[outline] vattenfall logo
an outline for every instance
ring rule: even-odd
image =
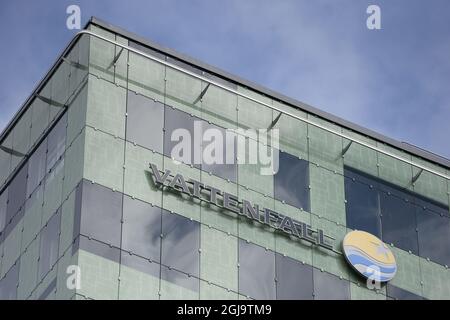
[[[346,235],[343,241],[343,248],[345,256],[349,264],[358,272],[363,276],[369,279],[380,282],[386,282],[392,279],[395,275],[397,270],[397,266],[395,258],[388,246],[375,236],[369,233],[362,231],[352,231]]]

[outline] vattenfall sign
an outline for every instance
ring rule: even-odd
[[[296,220],[288,216],[276,212],[268,208],[263,208],[261,211],[258,204],[252,204],[249,200],[241,199],[234,195],[219,189],[204,184],[193,179],[186,180],[183,175],[179,174],[172,175],[170,169],[163,172],[159,171],[156,165],[150,163],[153,178],[156,186],[161,187],[166,187],[185,194],[191,197],[203,200],[217,206],[246,217],[251,220],[270,226],[296,238],[315,244],[326,249],[333,250],[332,237],[325,235],[324,231],[320,229],[312,229],[310,225]]]
[[[296,220],[267,208],[260,209],[259,204],[253,204],[245,199],[240,199],[234,195],[219,189],[204,184],[199,181],[192,179],[187,180],[179,173],[173,175],[170,170],[160,171],[156,165],[149,163],[155,185],[159,187],[165,187],[212,204],[248,218],[249,219],[272,227],[294,237],[333,251],[333,238],[327,235],[320,229],[312,229],[310,225]],[[359,274],[370,280],[385,282],[393,278],[397,270],[395,259],[388,246],[375,236],[363,231],[351,231],[346,236],[342,244],[346,260]]]

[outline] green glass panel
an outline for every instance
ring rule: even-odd
[[[3,248],[2,268],[0,278],[2,278],[11,267],[15,264],[21,253],[21,242],[22,236],[23,220],[21,220],[14,228],[9,234],[4,241]]]
[[[450,271],[449,269],[424,259],[420,257],[420,272],[423,283],[423,296],[428,299],[434,299],[438,300],[443,299],[449,299],[450,295]]]
[[[84,168],[84,178],[110,188],[114,190],[122,192],[123,186],[124,147],[124,141],[120,139],[88,127],[86,127],[85,147]]]
[[[89,72],[97,76],[112,82],[114,81],[114,67],[113,63],[115,50],[115,46],[112,44],[106,41],[94,36],[90,36],[89,57]],[[103,37],[111,40],[115,40],[115,35],[112,33],[96,26],[91,25],[90,27],[91,31]]]
[[[154,163],[161,171],[163,166],[162,161],[163,156],[159,154],[128,142],[126,144],[124,193],[130,196],[161,207],[162,203],[162,191],[155,186],[151,173],[151,169],[149,167],[149,163]]]
[[[308,159],[307,123],[291,116],[283,113],[280,115],[280,111],[274,110],[273,115],[274,121],[280,116],[278,120],[272,127],[279,130],[279,149],[283,151],[302,158],[303,159]],[[273,106],[281,110],[302,118],[307,118],[306,113],[277,101],[273,101]]]
[[[320,229],[324,230],[325,235],[333,237],[335,240],[329,240],[333,245],[333,251],[320,247],[315,247],[312,252],[313,256],[312,258],[313,266],[320,270],[328,272],[345,279],[349,279],[349,267],[345,260],[343,253],[342,255],[341,244],[348,230],[343,225],[312,215],[311,218],[311,225],[313,230]]]
[[[164,102],[165,82],[165,72],[166,74],[165,66],[137,54],[130,52],[129,55],[128,82],[128,89],[148,97],[156,99],[157,101]]]
[[[27,299],[31,294],[37,283],[38,264],[39,252],[39,243],[40,238],[38,236],[27,248],[25,252],[21,256],[20,260],[19,283],[17,297],[19,299]]]
[[[313,125],[308,124],[309,150],[309,161],[313,164],[319,165],[328,169],[339,173],[343,173],[343,167],[342,150],[343,142],[341,137]],[[324,127],[340,132],[341,128],[336,125],[330,123],[315,116],[308,115],[308,119]]]
[[[85,130],[83,130],[67,147],[64,160],[64,174],[63,191],[62,198],[65,199],[72,191],[80,181],[83,177],[84,160],[85,148]]]
[[[169,211],[172,211],[188,218],[192,218],[193,220],[200,221],[200,200],[194,198],[189,195],[184,194],[178,191],[174,191],[173,189],[166,188],[163,192],[163,208]],[[180,173],[186,180],[193,179],[200,181],[200,172],[197,168],[173,161],[173,160],[164,156],[164,170],[170,169],[173,175]]]
[[[120,275],[119,299],[124,300],[155,300],[159,299],[159,277],[154,276],[129,267],[121,264]]]
[[[385,292],[385,288],[383,286],[383,290],[376,291],[372,289],[369,289],[363,285],[358,285],[352,282],[350,283],[351,299],[354,300],[386,300]]]
[[[205,120],[213,123],[224,128],[237,128],[237,95],[214,85],[209,85],[203,82],[202,85],[202,92],[204,92],[201,101],[201,111],[202,109],[201,117]]]
[[[64,201],[62,205],[61,222],[61,230],[59,248],[59,256],[62,256],[63,254],[70,246],[72,244],[76,234],[74,234],[75,213],[76,189],[70,193],[70,194]]]
[[[64,159],[63,159],[57,163],[49,174],[47,175],[45,183],[44,200],[42,220],[42,226],[44,226],[50,218],[60,206],[62,202],[63,183],[64,173]]]
[[[125,136],[125,125],[126,103],[126,89],[119,87],[114,84],[107,81],[90,76],[88,82],[87,112],[86,117],[86,124],[103,131],[124,139]]]
[[[77,94],[71,102],[68,109],[67,132],[66,145],[69,145],[81,132],[86,123],[87,92],[88,88],[86,84]]]
[[[377,156],[377,152],[369,148],[355,142],[349,143],[352,141],[344,138],[343,141],[343,148],[342,152],[346,154],[343,154],[344,164],[351,167],[375,176],[378,176]],[[347,129],[342,129],[342,133],[376,147],[376,141],[356,133]]]
[[[30,244],[33,239],[37,236],[41,229],[42,210],[43,204],[43,198],[44,196],[42,187],[39,187],[30,197],[27,201],[25,205],[25,212],[23,220],[23,225],[22,248],[22,252]]]
[[[411,165],[384,154],[378,152],[379,173],[379,177],[384,180],[392,183],[404,188],[411,189],[412,185],[412,173],[413,171]],[[411,156],[405,153],[393,148],[383,144],[378,143],[378,148],[388,152],[406,159],[411,161]]]
[[[115,77],[114,79],[116,84],[126,88],[127,86],[128,59],[128,50],[124,49],[119,46],[115,46],[114,61],[115,61],[114,65],[114,69]],[[128,40],[125,38],[116,35],[116,42],[128,46]]]
[[[209,281],[231,290],[238,291],[238,270],[237,266],[238,262],[238,239],[233,236],[206,226],[202,224],[201,231],[200,278]]]
[[[50,108],[49,104],[46,103],[38,98],[35,99],[30,107],[32,114],[31,126],[31,130],[30,145],[34,145],[38,141],[42,134],[49,124]],[[45,89],[39,94],[47,98],[50,98],[50,94],[49,89]]]
[[[19,162],[23,159],[25,155],[29,152],[30,142],[31,118],[32,110],[28,109],[25,113],[20,119],[18,123],[17,123],[12,131],[13,138],[12,139],[13,144],[12,147],[13,150],[24,155],[20,156],[14,155],[12,157],[12,163],[11,168],[15,168]]]
[[[416,294],[422,296],[421,278],[420,265],[419,257],[394,247],[391,248],[393,253],[396,260],[397,266],[397,271],[395,277],[389,282],[393,285]]]
[[[237,236],[238,232],[237,233],[238,219],[237,214],[227,209],[211,204],[204,200],[201,204],[201,222],[204,224]],[[201,172],[201,182],[205,185],[211,186],[234,195],[238,195],[238,188],[236,184],[227,181],[221,178]],[[223,206],[223,203],[219,199],[219,205]]]
[[[72,286],[76,284],[75,278],[78,276],[82,277],[82,274],[78,274],[74,272],[71,268],[75,268],[79,266],[78,261],[78,251],[73,255],[73,246],[71,246],[66,249],[61,257],[58,261],[57,266],[57,282],[56,299],[62,300],[65,299],[71,299],[77,290]],[[80,286],[81,284],[82,278],[80,278]]]
[[[345,226],[346,220],[345,196],[344,185],[344,178],[341,174],[335,173],[322,167],[318,167],[314,165],[310,165],[310,187],[311,211],[315,214],[341,224]]]
[[[201,116],[201,103],[199,99],[202,89],[202,85],[200,80],[177,70],[168,67],[166,70],[166,97],[165,102],[166,104],[199,117]]]
[[[80,290],[77,290],[77,293],[96,300],[114,300],[118,298],[118,288],[119,268],[119,264],[110,260],[83,250],[79,250],[78,255],[78,264],[80,268],[81,276],[81,286]]]
[[[238,126],[241,128],[246,129],[250,128],[255,129],[267,129],[271,124],[273,120],[273,113],[271,108],[257,102],[252,99],[262,102],[268,105],[272,105],[272,99],[266,96],[264,96],[255,92],[239,86],[237,91],[245,95],[249,97],[249,98],[238,96]]]
[[[415,192],[429,198],[437,201],[443,204],[448,206],[447,180],[444,178],[434,174],[427,171],[422,171],[413,185],[414,191]],[[443,174],[445,174],[446,170],[440,166],[434,165],[430,163],[416,157],[413,157],[413,161],[419,164]],[[413,166],[413,177],[417,176],[421,170],[418,168]]]
[[[257,221],[251,220],[245,216],[241,216],[238,224],[239,238],[249,241],[271,250],[275,250],[275,229]],[[258,204],[261,211],[265,208],[274,210],[274,202],[273,198],[267,197],[259,193],[239,187],[239,198],[248,200],[254,205]]]

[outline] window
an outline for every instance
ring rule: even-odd
[[[19,267],[20,263],[18,262],[14,264],[6,274],[3,279],[0,280],[0,300],[15,300],[17,297],[17,288],[19,277]]]
[[[310,211],[309,186],[309,163],[285,152],[279,152],[279,168],[274,177],[274,191],[276,200],[284,201],[288,204],[300,208],[302,208],[306,211]]]
[[[397,194],[402,194],[402,197],[398,197],[394,195],[383,192],[380,192],[380,196],[382,229],[382,237],[384,242],[388,243],[392,243],[397,247],[415,254],[418,254],[418,247],[415,216],[415,207],[412,203],[412,198],[408,195],[397,190]]]
[[[199,257],[200,235],[200,230],[199,223],[176,214],[173,214],[163,211],[162,218],[162,264],[167,266],[194,276],[199,276]]]
[[[237,167],[235,159],[237,155],[236,144],[236,138],[230,139],[226,139],[226,130],[217,126],[203,122],[202,127],[202,132],[206,140],[202,144],[202,162],[201,169],[206,172],[210,172],[217,176],[228,179],[233,182],[237,182]],[[232,162],[227,164],[227,156],[231,158]],[[216,163],[211,163],[214,159]],[[211,157],[211,159],[207,159],[208,156]],[[227,152],[231,152],[228,156]]]
[[[65,114],[58,122],[49,134],[47,140],[47,171],[50,171],[59,159],[61,157],[62,157],[65,151],[66,134],[67,120],[67,114]]]
[[[427,210],[422,207],[417,206],[416,211],[418,235],[419,251],[420,256],[431,259],[433,261],[442,265],[446,265],[450,266],[450,218],[444,215],[442,216],[434,212]]]
[[[423,298],[422,297],[410,292],[390,284],[387,284],[386,288],[387,296],[396,300],[423,300]]]
[[[160,103],[128,90],[127,113],[127,140],[149,149],[162,153],[163,151],[163,137],[164,115],[164,106]]]
[[[284,257],[280,254],[276,254],[276,278],[277,280],[276,285],[277,299],[288,300],[311,300],[313,297],[313,269],[311,266],[307,265],[288,257]]]
[[[335,276],[326,272],[321,272],[320,270],[313,268],[314,294],[314,300],[346,300],[350,299],[350,286],[348,280],[342,280]]]
[[[153,207],[148,204],[138,200],[134,200],[126,196],[124,198],[124,204],[122,237],[122,249],[145,258],[160,262],[161,216],[161,209],[157,207]]]
[[[32,193],[41,182],[45,176],[46,168],[46,160],[47,144],[47,140],[44,140],[35,151],[31,156],[28,162],[29,163],[29,167],[27,191],[27,197],[32,194]]]
[[[43,279],[44,277],[50,270],[56,262],[58,257],[60,228],[61,214],[59,209],[56,214],[52,216],[46,225],[41,232],[40,245],[39,268],[39,279]]]
[[[9,196],[7,207],[6,223],[8,223],[15,214],[22,206],[25,202],[27,189],[27,181],[28,163],[26,163],[20,170],[14,178],[10,184],[8,196]]]
[[[380,238],[381,238],[381,226],[379,202],[379,191],[372,186],[365,184],[345,176],[346,213],[347,227],[352,229],[366,231]]]
[[[0,233],[2,232],[5,226],[6,222],[6,215],[7,205],[8,189],[6,188],[0,196]]]
[[[243,240],[239,240],[239,292],[252,298],[257,299],[275,299],[275,253],[253,244],[248,243]]]
[[[201,147],[199,139],[194,139],[194,126],[198,126],[197,134],[201,134],[201,128],[203,121],[184,112],[174,109],[171,107],[165,107],[164,134],[164,155],[187,164],[195,164],[196,168],[200,168],[201,159],[194,159],[194,152],[199,151]]]
[[[105,187],[85,181],[84,180],[82,185],[81,208],[81,213],[80,233],[86,236],[116,247],[120,247],[120,240],[122,204],[122,194],[119,192],[115,192]]]

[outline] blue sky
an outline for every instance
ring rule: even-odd
[[[441,155],[450,159],[450,0],[386,0],[331,0],[257,1],[252,0],[220,1],[216,0],[194,1],[139,1],[135,0],[121,1],[17,1],[2,2],[0,13],[0,38],[2,42],[0,57],[2,64],[0,82],[0,126],[2,130],[76,32],[66,28],[66,7],[73,3],[81,7],[82,25],[93,15],[183,53],[341,117],[401,141],[405,141]],[[381,30],[367,30],[366,25],[366,8],[370,3],[381,7]]]

